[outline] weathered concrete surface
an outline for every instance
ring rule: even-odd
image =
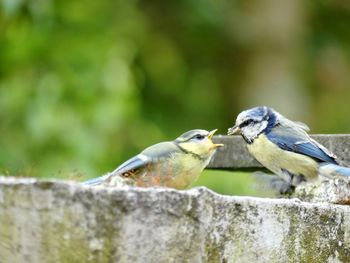
[[[178,191],[167,189],[140,189],[136,188],[120,189],[89,187],[75,183],[55,182],[47,182],[23,179],[0,178],[0,263],[20,263],[81,262],[140,262],[155,263],[187,262],[191,263],[206,262],[350,262],[350,207],[337,205],[305,203],[297,200],[272,199],[220,196],[204,188],[199,188],[186,191]]]
[[[339,204],[350,205],[350,178],[337,178],[332,180],[326,179],[322,181],[315,183],[304,183],[298,186],[295,191],[294,196],[303,200],[303,201],[316,202],[326,202],[335,204]]]
[[[250,156],[245,143],[241,136],[229,136],[219,135],[214,137],[214,141],[216,142],[225,144],[225,147],[219,148],[217,152],[209,164],[208,168],[222,168],[234,170],[243,170],[250,169],[261,168],[261,166],[254,158]],[[343,164],[350,164],[350,134],[334,134],[332,135],[311,135],[311,137],[322,144],[327,148],[338,156],[338,158],[344,162]]]

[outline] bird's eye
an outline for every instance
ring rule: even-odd
[[[201,140],[205,138],[205,136],[203,135],[198,134],[193,137],[196,139]]]
[[[240,125],[240,127],[244,127],[249,125],[254,122],[252,119],[249,119],[245,121]]]

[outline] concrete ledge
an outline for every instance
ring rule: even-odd
[[[246,147],[244,140],[239,136],[229,136],[219,135],[214,137],[214,141],[220,143],[224,143],[226,147],[219,148],[209,165],[208,168],[220,168],[234,170],[253,170],[257,168],[261,168],[261,165],[250,156]],[[344,163],[350,164],[350,134],[334,134],[332,135],[312,135],[311,137],[322,144],[327,148],[337,155]]]
[[[305,201],[314,202],[324,202],[336,204],[350,205],[350,178],[335,178],[337,179],[330,180],[326,179],[317,183],[304,183],[298,186],[295,191],[294,196],[301,199]]]
[[[30,179],[17,179],[0,177],[0,262],[23,263],[78,262],[154,262],[158,263],[185,262],[317,262],[349,262],[350,254],[350,207],[323,203],[307,203],[296,200],[272,199],[221,196],[203,188],[181,191],[166,189],[115,189],[99,187],[91,188],[75,183],[38,181]]]

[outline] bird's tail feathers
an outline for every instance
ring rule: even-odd
[[[103,175],[105,176],[102,176],[88,180],[82,183],[85,185],[93,186],[100,185],[104,183],[108,175]]]
[[[337,177],[349,177],[350,179],[350,168],[348,167],[343,166],[329,163],[325,163],[320,165],[319,172],[320,175],[328,178],[333,179]]]
[[[131,179],[126,178],[122,178],[119,174],[115,173],[111,172],[113,173],[108,173],[102,176],[88,180],[82,183],[85,185],[94,186],[102,185],[106,186],[121,187],[125,187],[134,186],[135,184],[135,182]]]

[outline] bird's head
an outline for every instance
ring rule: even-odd
[[[213,154],[218,147],[222,147],[223,145],[224,144],[219,144],[213,143],[212,138],[217,129],[213,130],[209,132],[205,130],[197,129],[195,129],[187,132],[178,137],[175,141],[184,151],[192,153],[201,157],[202,158],[207,158]]]
[[[274,127],[277,123],[278,113],[272,109],[265,106],[255,107],[244,111],[240,113],[237,117],[235,125],[228,130],[228,135],[241,134],[248,143],[252,143],[260,134],[268,129]]]

